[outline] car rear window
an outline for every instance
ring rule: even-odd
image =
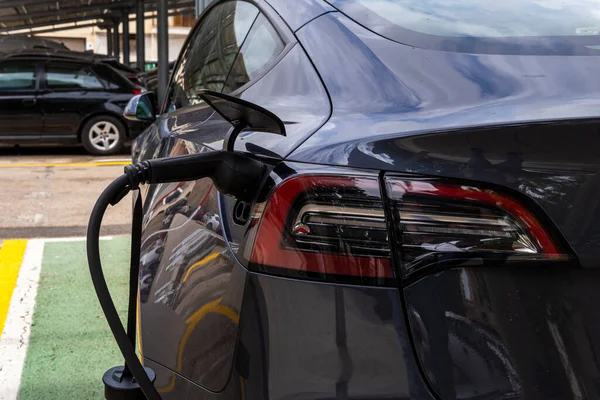
[[[587,54],[600,54],[600,0],[504,0],[500,1],[484,0],[332,0],[334,5],[351,18],[368,28],[385,36],[403,43],[423,47],[437,48],[460,51],[460,47],[466,48],[471,41],[471,52],[483,52]],[[494,50],[482,48],[487,43],[497,46]],[[499,49],[498,44],[504,44],[504,50]],[[480,48],[475,48],[473,44],[478,44]],[[505,48],[512,44],[512,49]]]
[[[118,89],[123,89],[127,90],[133,88],[134,85],[124,76],[117,71],[111,67],[102,63],[92,65],[92,69],[96,74],[98,78],[103,84],[107,89],[115,90]]]

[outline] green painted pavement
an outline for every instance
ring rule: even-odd
[[[103,399],[102,375],[108,368],[123,363],[94,292],[86,260],[85,240],[74,242],[46,242],[29,345],[19,395],[19,400],[94,399]],[[102,262],[107,280],[118,310],[123,319],[126,315],[127,301],[130,238],[119,237],[101,241]]]

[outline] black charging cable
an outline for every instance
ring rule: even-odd
[[[125,167],[125,173],[110,183],[97,200],[90,217],[87,234],[87,255],[90,272],[95,290],[102,309],[117,344],[125,360],[125,366],[112,368],[104,374],[105,393],[106,399],[137,399],[160,400],[161,396],[153,385],[154,373],[151,369],[143,367],[135,352],[135,306],[137,299],[137,284],[139,263],[142,209],[139,195],[134,206],[132,237],[132,256],[128,310],[128,332],[125,331],[107,286],[101,264],[99,242],[102,219],[109,205],[115,206],[131,191],[138,189],[140,184],[178,182],[210,178],[219,192],[231,195],[243,201],[251,201],[265,174],[266,166],[261,162],[238,153],[220,151],[187,155],[170,158],[149,160]]]

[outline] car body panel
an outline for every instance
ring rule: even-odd
[[[37,100],[36,91],[20,91],[11,93],[5,92],[0,92],[0,139],[3,141],[22,140],[27,142],[40,140],[41,134],[43,127],[43,112]]]
[[[232,215],[237,200],[214,191],[205,181],[152,186],[145,193],[145,238],[166,236],[165,243],[148,244],[141,250],[156,277],[143,281],[149,290],[141,308],[143,356],[158,373],[157,387],[164,398],[331,399],[335,398],[464,399],[530,398],[534,399],[598,398],[598,318],[594,293],[600,269],[600,134],[600,83],[597,57],[457,53],[412,47],[385,39],[317,1],[301,3],[311,12],[294,14],[292,6],[273,0],[268,2],[296,33],[297,40],[267,73],[235,94],[270,110],[285,122],[288,137],[250,132],[237,139],[234,149],[261,157],[273,170],[262,188],[257,188],[257,198],[264,202],[275,185],[298,173],[365,174],[379,177],[382,190],[388,177],[436,178],[471,187],[491,188],[524,204],[542,223],[562,252],[556,259],[512,264],[475,257],[404,279],[400,271],[402,264],[401,243],[395,238],[393,221],[389,221],[394,268],[398,279],[395,287],[352,285],[287,278],[249,271],[243,249],[250,235],[248,226],[235,224]],[[154,126],[134,146],[135,160],[219,150],[231,126],[204,104],[161,115]],[[210,217],[198,220],[189,217],[204,196],[211,196]],[[194,310],[205,316],[189,333]],[[191,267],[213,253],[219,254],[203,267]],[[155,302],[166,293],[172,295],[172,305]],[[187,359],[177,363],[183,342]],[[209,360],[214,360],[215,376],[208,373]],[[188,348],[192,334],[198,347]],[[389,210],[389,193],[383,192],[384,200]],[[191,278],[197,283],[181,290]],[[224,315],[213,312],[224,304]],[[210,234],[217,223],[222,231]]]
[[[35,72],[35,82],[33,88],[20,90],[0,90],[0,138],[9,141],[21,138],[25,141],[36,141],[40,139],[41,134],[43,127],[43,112],[37,100],[37,96],[39,88],[41,69],[35,62],[27,61],[26,64],[32,67]],[[10,61],[6,64],[18,64]]]
[[[110,115],[122,121],[131,131],[133,137],[137,136],[145,124],[134,122],[125,123],[122,114],[124,107],[132,96],[125,94],[117,94],[103,91],[81,90],[62,90],[56,91],[43,92],[39,94],[38,100],[43,111],[44,126],[42,137],[44,141],[62,137],[76,140],[82,126],[89,118],[98,115]]]
[[[268,4],[272,6],[288,25],[292,31],[296,31],[314,19],[328,12],[334,11],[336,10],[323,0],[295,0],[292,8],[286,0],[267,0]]]
[[[429,132],[441,132],[472,127],[571,119],[598,118],[600,82],[596,78],[600,69],[598,57],[588,56],[568,57],[518,56],[466,54],[419,49],[393,42],[369,31],[339,13],[329,13],[318,18],[298,31],[298,37],[321,76],[331,97],[335,111],[328,123],[292,154],[291,159],[346,165],[348,151],[339,151],[351,146],[355,147],[381,138],[419,135]],[[354,82],[350,91],[347,82]]]
[[[233,362],[245,276],[243,270],[234,267],[237,263],[223,236],[217,193],[209,178],[191,182],[152,185],[145,195],[145,217],[142,241],[140,275],[142,284],[140,288],[140,303],[143,351],[144,356],[163,365],[212,391],[220,391],[227,383]],[[170,156],[206,151],[202,146],[189,141],[173,138],[160,150]]]
[[[433,399],[419,373],[407,334],[399,292],[393,288],[374,288],[304,282],[250,273],[240,316],[240,334],[233,371],[227,386],[218,394],[208,392],[186,380],[177,378],[172,372],[150,359],[146,365],[158,367],[156,386],[164,399],[194,398],[303,399],[336,399],[347,398],[374,399],[403,399],[428,400]]]
[[[595,299],[600,279],[600,270],[581,270],[575,265],[559,264],[513,268],[509,267],[463,266],[428,276],[406,288],[405,292],[414,342],[426,375],[438,395],[443,399],[506,398],[533,399],[591,399],[600,396],[598,382],[600,324]]]

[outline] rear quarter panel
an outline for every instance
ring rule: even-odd
[[[600,117],[598,57],[586,56],[568,57],[455,53],[421,49],[387,40],[338,13],[328,13],[303,27],[296,33],[324,81],[334,106],[329,121],[290,155],[289,160],[455,179],[474,186],[482,183],[516,195],[543,217],[545,228],[557,233],[564,252],[572,256],[571,262],[527,264],[515,268],[504,265],[492,266],[479,259],[421,276],[418,280],[400,282],[411,332],[422,372],[435,393],[442,399],[584,399],[600,397],[598,328],[600,319],[594,289],[600,286],[600,179]]]
[[[157,363],[211,391],[219,391],[224,388],[230,376],[235,350],[243,290],[246,280],[244,268],[233,268],[237,263],[230,250],[224,237],[220,216],[218,195],[209,178],[190,182],[152,185],[144,195],[144,214],[140,274],[140,303],[142,350],[144,357]],[[177,138],[165,138],[156,148],[153,155],[170,156],[206,151],[203,146]],[[159,391],[168,392],[173,390],[174,380],[159,387]]]

